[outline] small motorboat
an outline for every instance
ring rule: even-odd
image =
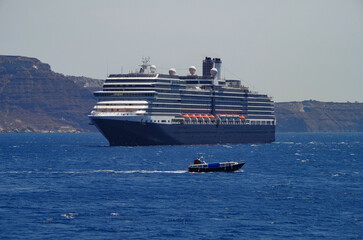
[[[211,164],[206,163],[205,161],[200,158],[196,159],[195,159],[193,164],[189,165],[188,170],[190,172],[230,172],[235,171],[239,169],[245,164],[244,162],[240,163],[231,161],[232,162],[209,163]]]

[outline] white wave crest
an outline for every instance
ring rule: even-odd
[[[68,219],[72,219],[79,215],[79,213],[64,213],[66,214],[61,214],[61,216]]]

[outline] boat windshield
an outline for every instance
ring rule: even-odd
[[[203,160],[201,159],[204,157],[200,157],[194,160],[194,164],[205,164],[207,163]]]

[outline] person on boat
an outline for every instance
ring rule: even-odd
[[[199,158],[198,158],[194,160],[194,164],[200,164],[200,162]]]
[[[200,157],[194,160],[194,164],[204,164],[207,163],[203,160],[201,159],[204,157]]]

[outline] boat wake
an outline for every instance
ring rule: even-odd
[[[114,173],[122,173],[126,174],[135,173],[149,173],[147,174],[156,173],[171,173],[180,174],[188,172],[185,170],[178,170],[170,171],[152,170],[131,170],[127,171],[109,170],[96,170],[93,172],[97,172]]]
[[[126,171],[112,170],[94,170],[86,171],[88,170],[82,171],[72,171],[67,170],[69,171],[11,171],[5,172],[7,171],[1,171],[0,174],[89,174],[96,173],[117,174],[128,174],[139,173],[144,174],[161,173],[180,174],[189,172],[186,170],[175,170],[171,171],[153,170],[130,170]]]

